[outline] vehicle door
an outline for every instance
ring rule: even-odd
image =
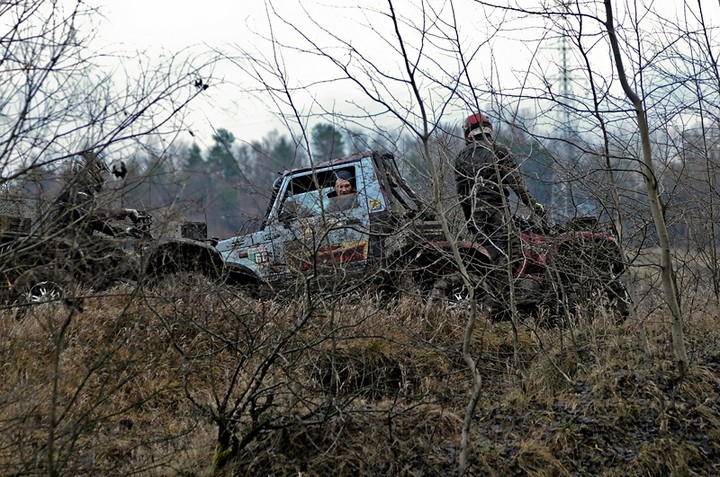
[[[369,208],[367,178],[363,172],[368,166],[361,161],[315,171],[305,176],[294,177],[279,208],[278,221],[283,226],[282,239],[274,243],[276,258],[282,257],[289,270],[294,273],[312,274],[316,277],[336,281],[349,275],[362,273],[368,260],[369,246]],[[350,177],[354,192],[340,197],[334,189],[336,177],[341,172]]]

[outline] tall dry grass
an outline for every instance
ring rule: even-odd
[[[75,314],[62,302],[31,306],[19,321],[15,309],[5,309],[0,320],[0,355],[4,364],[0,381],[0,474],[8,475],[240,475],[453,475],[456,471],[462,420],[473,383],[460,353],[467,311],[458,307],[427,309],[409,297],[388,304],[366,295],[288,302],[256,301],[234,291],[198,281],[140,289],[119,287],[102,296],[85,296],[82,312]],[[473,341],[473,355],[478,358],[485,387],[473,422],[469,462],[472,475],[685,475],[710,473],[720,465],[720,385],[720,354],[715,308],[691,313],[687,323],[688,349],[693,360],[689,376],[679,377],[674,371],[668,328],[669,317],[649,304],[641,303],[641,317],[652,347],[650,356],[642,350],[636,321],[619,324],[601,312],[579,318],[574,327],[546,328],[531,319],[522,322],[515,337],[510,323],[494,323],[481,318]],[[220,421],[230,428],[240,444],[221,469],[217,446]]]

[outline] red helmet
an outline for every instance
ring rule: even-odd
[[[471,141],[474,137],[492,133],[492,126],[488,117],[482,113],[477,113],[469,116],[466,119],[463,126],[463,132],[466,141]]]

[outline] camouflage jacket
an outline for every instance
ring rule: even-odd
[[[503,203],[501,194],[507,195],[510,187],[526,206],[532,207],[533,200],[510,151],[506,146],[489,141],[474,141],[467,145],[458,155],[455,162],[455,170],[457,191],[462,201],[468,199],[472,193],[475,186],[475,195],[481,196],[485,202],[499,206]]]

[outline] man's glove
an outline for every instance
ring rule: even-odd
[[[129,217],[133,222],[137,222],[140,218],[141,216],[137,209],[133,209],[128,208],[123,210],[124,215],[125,213],[125,217]]]
[[[533,211],[538,217],[543,218],[545,217],[546,212],[544,206],[540,203],[535,203],[533,206]]]

